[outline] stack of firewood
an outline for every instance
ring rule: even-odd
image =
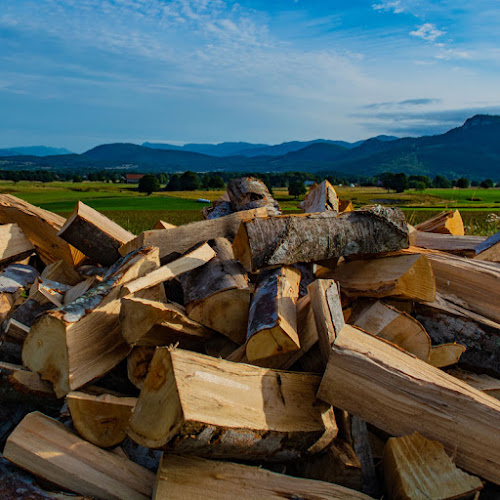
[[[401,210],[376,206],[354,210],[327,181],[312,187],[302,205],[303,215],[284,215],[264,184],[254,178],[231,180],[223,197],[203,211],[205,220],[177,227],[160,220],[154,229],[135,236],[80,201],[68,220],[9,195],[0,195],[0,444],[4,446],[0,464],[0,498],[65,498],[72,493],[99,499],[369,499],[456,499],[499,494],[500,471],[500,238],[465,237],[459,212],[448,211],[413,228],[406,223]]]

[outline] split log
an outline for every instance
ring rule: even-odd
[[[274,500],[280,500],[285,498],[311,500],[369,500],[369,497],[359,492],[334,484],[308,479],[303,479],[276,473],[260,468],[232,463],[215,461],[192,457],[185,457],[164,454],[158,472],[153,500],[163,500],[170,499],[174,500],[187,498],[195,500],[202,499],[232,500],[236,498],[243,500],[265,499]]]
[[[41,278],[46,279],[68,285],[73,286],[81,282],[82,278],[78,272],[71,266],[61,259],[57,261],[53,262],[45,267],[41,274]]]
[[[227,186],[227,193],[233,209],[238,212],[258,208],[267,208],[269,215],[278,215],[281,213],[278,203],[273,198],[265,184],[261,180],[250,177],[242,177],[230,181]]]
[[[127,372],[130,382],[137,388],[141,390],[143,388],[144,382],[148,373],[151,361],[155,352],[156,347],[150,346],[139,346],[133,348],[127,359]]]
[[[215,257],[215,252],[206,242],[187,254],[140,277],[135,280],[128,283],[124,288],[124,295],[134,294],[145,289],[150,288],[177,277],[182,274],[204,265]]]
[[[462,354],[466,351],[466,347],[460,344],[452,343],[447,344],[443,344],[435,346],[432,346],[429,361],[430,364],[438,368],[442,368],[458,363]]]
[[[64,299],[63,303],[66,305],[72,302],[77,299],[84,294],[91,288],[95,285],[97,281],[95,277],[90,277],[73,286],[64,294]]]
[[[315,395],[319,382],[319,377],[309,374],[277,371],[213,358],[192,352],[158,347],[155,353],[146,379],[130,423],[129,436],[139,444],[151,448],[173,450],[178,453],[217,458],[274,461],[292,460],[308,453],[319,452],[331,443],[337,432],[332,407],[317,401]]]
[[[351,297],[372,297],[376,298],[391,297],[421,301],[433,301],[436,293],[436,285],[432,269],[426,255],[410,254],[363,260],[357,260],[341,263],[335,270],[324,276],[330,277],[339,282],[342,292]]]
[[[202,214],[204,219],[213,219],[229,215],[235,211],[231,203],[227,190],[220,198],[212,202],[210,207],[203,207]]]
[[[34,247],[17,224],[4,224],[0,226],[0,264],[3,265],[14,260],[20,260],[29,256],[34,251]]]
[[[475,249],[475,259],[493,262],[500,262],[500,232],[497,233],[491,236],[484,241],[479,244]]]
[[[418,231],[437,233],[448,234],[459,236],[464,236],[464,227],[462,218],[458,210],[454,211],[450,210],[441,213],[436,216],[421,223],[415,226]]]
[[[479,478],[468,474],[457,468],[450,457],[446,453],[442,444],[437,441],[431,441],[416,432],[411,435],[389,439],[384,450],[384,472],[386,488],[389,500],[402,500],[433,499],[452,500],[467,497],[483,488],[483,484]]]
[[[155,247],[134,252],[123,258],[111,268],[103,281],[73,302],[61,308],[48,312],[37,319],[33,324],[23,346],[23,363],[32,370],[41,374],[42,378],[53,383],[56,394],[60,397],[105,374],[126,357],[130,349],[122,337],[119,320],[120,296],[123,284],[158,267],[158,251]]]
[[[4,449],[4,457],[19,466],[44,479],[77,493],[103,499],[115,499],[146,500],[152,497],[154,482],[154,474],[131,461],[101,449],[81,439],[73,434],[62,424],[38,412],[34,412],[26,416],[10,436]]]
[[[23,292],[27,286],[32,284],[38,278],[38,271],[31,266],[20,264],[11,264],[0,272],[0,324],[13,312],[12,310],[18,301],[22,299]]]
[[[177,227],[176,225],[168,223],[168,222],[162,220],[158,220],[154,226],[153,228],[154,230],[163,229],[171,229]]]
[[[456,451],[456,465],[497,484],[500,484],[500,436],[497,431],[500,424],[500,402],[463,382],[397,348],[392,344],[346,325],[335,341],[327,368],[318,392],[319,398],[362,418],[370,423],[394,436],[400,436],[417,431],[429,439],[436,439],[443,443],[448,450]]]
[[[447,371],[447,373],[467,383],[476,389],[483,391],[490,396],[500,400],[500,379],[492,377],[486,374],[480,374],[472,372],[469,372],[459,368],[454,368]]]
[[[106,393],[94,394],[90,389],[85,392],[76,391],[68,393],[66,400],[74,426],[79,435],[87,441],[102,448],[108,448],[120,444],[127,436],[126,431],[133,409],[137,401],[136,398]]]
[[[329,181],[325,180],[320,185],[316,184],[312,187],[311,187],[304,200],[300,204],[300,206],[305,213],[309,213],[330,211],[339,212],[339,200],[335,191],[335,190]]]
[[[56,307],[61,307],[63,303],[65,294],[71,287],[67,285],[38,277],[31,287],[28,297],[29,299],[33,299],[41,304],[48,302],[52,303]]]
[[[318,338],[318,345],[321,359],[319,361],[323,369],[326,367],[334,340],[345,324],[339,290],[337,283],[333,280],[317,280],[308,286],[308,290],[311,297],[311,301],[314,314]]]
[[[182,307],[171,303],[164,303],[128,296],[121,299],[122,305],[120,315],[123,336],[129,345],[150,346],[164,346],[178,343],[181,348],[186,349],[199,350],[206,342],[214,337],[215,332],[194,321],[188,317]]]
[[[415,240],[412,244],[421,247],[429,249],[437,250],[466,257],[473,257],[476,253],[476,249],[478,245],[485,241],[485,237],[477,236],[456,236],[429,232],[417,231]]]
[[[195,222],[170,229],[145,231],[129,242],[120,248],[121,255],[125,255],[131,251],[146,246],[157,246],[160,251],[160,259],[162,264],[174,259],[183,254],[196,245],[218,237],[222,237],[233,240],[238,230],[241,221],[251,219],[257,217],[265,217],[269,214],[266,208],[255,209],[236,213],[227,216],[214,219]]]
[[[55,395],[50,384],[50,383],[41,380],[40,376],[36,373],[30,371],[21,366],[0,361],[0,378],[4,380],[7,379],[8,382],[2,383],[1,398],[4,403],[10,398],[6,395],[11,388],[19,393],[38,398],[47,398],[54,399]],[[17,401],[22,398],[17,396],[13,399]],[[6,385],[10,386],[6,391]]]
[[[88,257],[94,261],[106,266],[111,265],[120,258],[118,248],[134,238],[133,234],[126,230],[116,223],[92,208],[79,201],[73,211],[59,231],[58,236],[79,250]]]
[[[338,202],[339,209],[338,210],[340,213],[354,211],[354,207],[351,201],[349,200],[339,199]]]
[[[261,218],[242,222],[233,244],[235,257],[241,262],[247,271],[254,271],[263,267],[289,265],[301,262],[316,262],[356,254],[366,254],[390,251],[408,247],[408,229],[402,213],[398,208],[379,208],[345,213],[338,215],[332,211],[319,214],[286,215],[277,217]]]
[[[461,357],[461,363],[478,369],[490,371],[500,376],[500,352],[498,348],[500,341],[500,325],[480,315],[474,313],[449,302],[438,293],[436,299],[433,303],[415,303],[415,317],[425,328],[434,343],[439,344],[456,342],[465,346],[466,350]]]
[[[424,361],[428,361],[431,354],[431,340],[421,323],[420,323],[408,314],[401,312],[394,308],[380,301],[376,301],[363,309],[357,314],[352,324],[369,333],[385,339],[397,345],[408,352],[413,354]]]
[[[299,294],[300,273],[295,267],[283,267],[278,269],[261,273],[250,306],[248,324],[246,348],[246,355],[249,361],[258,360],[300,349],[300,342],[297,331],[296,304]]]
[[[6,194],[0,194],[0,223],[16,223],[35,247],[42,261],[46,264],[62,259],[68,264],[72,266],[77,266],[85,257],[82,253],[57,236],[58,232],[64,224],[65,219],[60,216],[32,205],[12,195]]]
[[[181,276],[180,280],[182,284],[186,310],[190,318],[205,326],[225,335],[237,343],[244,344],[246,337],[250,300],[250,289],[248,285],[248,278],[242,266],[234,258],[231,244],[226,238],[217,238],[208,243],[215,252],[215,257],[205,265]]]

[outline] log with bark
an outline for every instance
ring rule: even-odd
[[[258,208],[267,208],[269,215],[280,215],[280,211],[279,206],[270,193],[264,182],[258,179],[250,177],[241,177],[243,178],[232,179],[227,186],[227,193],[233,209],[238,212]]]
[[[208,242],[215,252],[215,257],[202,267],[184,274],[180,279],[183,289],[184,300],[189,317],[201,324],[225,335],[239,344],[244,344],[246,337],[250,300],[250,290],[247,276],[241,264],[234,259],[231,243],[226,238],[217,238]]]
[[[202,214],[204,219],[213,219],[229,215],[235,211],[232,205],[230,200],[229,195],[226,190],[221,197],[216,200],[212,202],[210,206],[203,207]]]
[[[445,211],[430,219],[418,224],[414,227],[419,231],[447,234],[458,236],[464,236],[464,227],[462,218],[458,210],[450,211]]]
[[[4,224],[0,225],[0,265],[4,265],[14,260],[21,260],[29,256],[35,249],[31,242],[27,238],[19,226],[15,224]]]
[[[243,500],[267,499],[272,500],[290,499],[319,500],[371,500],[369,496],[342,486],[325,482],[299,478],[276,473],[264,469],[251,466],[192,457],[186,457],[164,454],[158,471],[153,500],[182,499],[203,499],[232,500],[236,498]]]
[[[493,262],[500,262],[500,232],[497,233],[491,236],[484,241],[479,244],[475,249],[475,259]]]
[[[60,216],[32,205],[12,195],[6,194],[0,194],[0,223],[5,224],[12,223],[16,223],[34,246],[43,262],[47,264],[61,259],[71,266],[76,266],[84,260],[85,256],[79,251],[57,236],[58,232],[64,224],[65,219]]]
[[[394,436],[401,436],[418,430],[425,438],[439,440],[450,452],[456,452],[456,462],[459,467],[495,483],[500,484],[500,436],[497,430],[500,423],[500,402],[463,382],[397,348],[388,342],[346,325],[335,341],[327,368],[318,391],[319,398],[362,418],[370,423]]]
[[[32,370],[41,374],[42,378],[53,383],[56,394],[60,397],[105,374],[126,357],[130,349],[122,337],[119,319],[120,295],[124,284],[157,268],[159,264],[158,249],[148,248],[133,252],[119,261],[109,271],[104,280],[72,303],[46,313],[37,319],[33,324],[23,346],[23,363]]]
[[[218,237],[222,237],[233,240],[238,230],[241,221],[251,219],[257,217],[265,217],[269,214],[267,208],[259,208],[235,213],[227,216],[214,219],[195,222],[183,225],[170,229],[145,231],[119,249],[121,255],[125,255],[131,251],[144,246],[157,246],[160,251],[160,255],[161,263],[163,264],[176,258],[183,254],[196,245]]]
[[[274,461],[292,460],[308,453],[319,452],[331,443],[337,432],[332,407],[317,401],[315,396],[320,377],[309,374],[277,371],[213,358],[192,352],[158,347],[156,351],[130,423],[129,436],[139,444],[152,448],[173,450],[178,453],[217,458]]]
[[[415,237],[415,241],[411,244],[428,249],[438,250],[466,257],[473,257],[476,253],[477,246],[485,241],[485,237],[479,236],[456,236],[429,232],[417,231]]]
[[[453,500],[467,497],[483,488],[481,480],[458,469],[454,464],[451,457],[447,455],[442,444],[437,441],[428,440],[416,432],[410,435],[389,439],[384,450],[384,474],[387,494],[389,500],[406,500],[429,499]]]
[[[133,500],[146,500],[152,497],[154,482],[154,474],[129,460],[101,449],[71,433],[63,424],[38,412],[28,414],[8,438],[4,451],[4,457],[19,466],[44,479],[76,493],[93,497],[112,500],[128,499]]]
[[[300,206],[305,213],[323,212],[328,211],[339,212],[339,200],[335,191],[335,190],[328,180],[324,180],[324,181],[311,187],[304,200],[300,204]]]
[[[408,229],[402,213],[399,209],[378,207],[370,209],[344,213],[339,215],[333,212],[318,214],[289,215],[256,219],[242,222],[233,244],[235,257],[241,262],[247,271],[255,271],[264,267],[287,265],[303,262],[314,262],[357,254],[369,254],[397,250],[408,247]]]
[[[134,238],[133,234],[126,230],[116,223],[92,208],[79,201],[73,211],[59,231],[58,236],[79,250],[92,260],[105,266],[111,265],[120,258],[118,248]]]
[[[260,273],[249,311],[246,347],[246,356],[249,361],[259,360],[276,355],[299,350],[300,342],[297,331],[296,301],[299,295],[300,272],[294,267],[285,266],[281,268]]]

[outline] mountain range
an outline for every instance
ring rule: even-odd
[[[24,147],[4,148],[0,148],[0,156],[6,157],[7,156],[32,155],[33,156],[50,156],[59,155],[74,154],[65,148],[58,148],[43,146],[26,146]]]
[[[464,176],[474,179],[492,178],[496,181],[500,179],[500,115],[476,115],[466,120],[464,124],[443,134],[413,138],[397,138],[390,136],[380,136],[354,143],[318,139],[306,142],[296,141],[275,145],[229,142],[218,144],[189,144],[178,146],[168,144],[148,143],[141,145],[122,143],[100,145],[82,154],[63,154],[47,156],[3,155],[0,159],[0,166],[6,169],[21,169],[50,168],[54,170],[110,169],[146,172],[172,172],[190,170],[201,172],[214,171],[261,172],[300,171],[319,173],[338,173],[367,176],[387,171],[434,176],[439,174],[454,178]]]

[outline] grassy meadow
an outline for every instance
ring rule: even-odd
[[[156,221],[160,219],[178,225],[201,219],[201,208],[206,204],[195,201],[199,198],[215,200],[222,195],[223,190],[166,192],[158,192],[149,196],[138,192],[134,185],[93,182],[74,183],[70,182],[62,182],[42,183],[23,181],[16,183],[9,181],[0,181],[0,192],[13,194],[37,206],[66,216],[74,209],[76,202],[80,200],[114,220],[130,231],[137,233],[153,227]],[[460,209],[466,228],[466,234],[489,235],[500,230],[500,223],[487,221],[490,213],[500,214],[500,189],[484,189],[478,188],[460,189],[428,189],[422,192],[408,190],[403,193],[388,193],[384,188],[370,187],[343,187],[336,187],[339,197],[351,200],[356,208],[366,205],[375,204],[398,206],[403,210],[409,223],[416,224],[446,209],[456,208]],[[298,206],[302,198],[296,199],[289,196],[286,188],[274,188],[274,195],[285,214],[300,211]]]

